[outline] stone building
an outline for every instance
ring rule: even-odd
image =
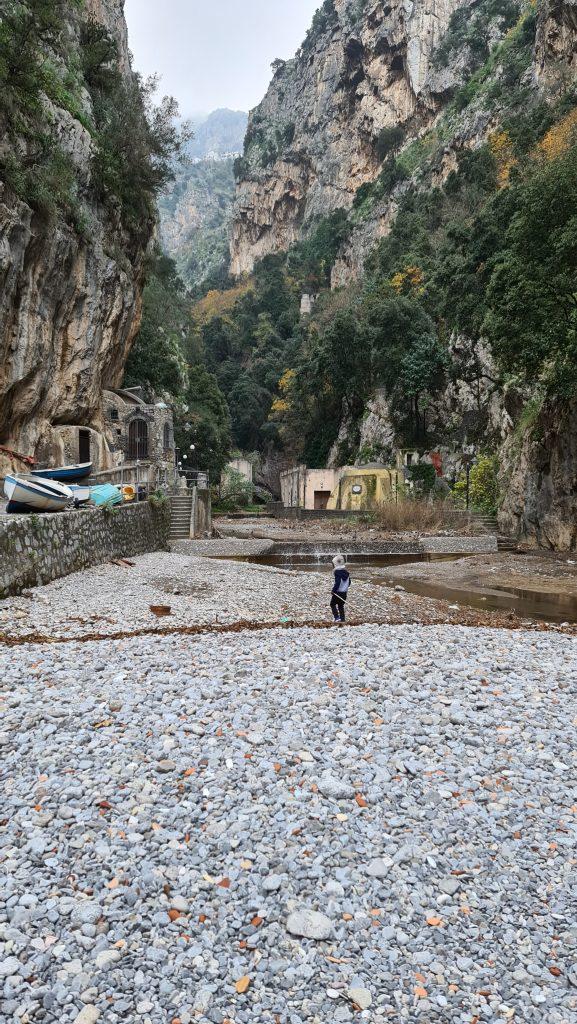
[[[141,462],[149,462],[158,466],[166,464],[174,467],[175,459],[174,428],[172,411],[163,401],[147,405],[142,396],[142,389],[137,388],[104,391],[104,401],[105,431],[110,451],[118,457],[119,452],[126,463]]]
[[[104,421],[104,429],[75,425],[60,425],[53,427],[51,449],[39,452],[39,462],[48,465],[67,465],[92,462],[94,474],[113,471],[123,464],[128,466],[137,462],[151,467],[152,472],[143,476],[152,484],[175,467],[175,452],[173,418],[171,409],[163,402],[149,404],[143,399],[141,388],[104,390],[102,402]]]
[[[329,510],[366,511],[377,508],[389,501],[394,501],[404,491],[404,481],[402,472],[395,468],[378,465],[359,467],[346,467],[327,469],[310,469],[305,466],[297,466],[281,474],[281,496],[284,507],[315,511]]]

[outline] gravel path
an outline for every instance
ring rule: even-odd
[[[0,754],[0,1021],[186,1024],[335,1024],[348,1021],[438,1024],[574,1024],[577,1020],[577,927],[576,640],[562,635],[443,627],[369,626],[322,632],[306,629],[225,636],[172,636],[0,649]]]

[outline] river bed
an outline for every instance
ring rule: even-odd
[[[511,556],[503,555],[462,557],[450,555],[433,555],[405,553],[381,555],[357,553],[349,556],[347,561],[353,580],[388,587],[401,587],[410,594],[483,610],[508,612],[520,618],[556,623],[577,623],[577,573],[570,570],[571,560],[531,555]],[[323,573],[330,577],[332,570],[330,558],[325,554],[296,551],[279,554],[252,555],[238,560],[295,571]],[[400,567],[407,567],[406,571],[398,571]]]

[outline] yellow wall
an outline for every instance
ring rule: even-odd
[[[388,502],[396,500],[397,493],[401,494],[403,487],[403,474],[393,469],[353,469],[345,471],[341,479],[334,488],[328,507],[337,510],[366,511],[374,509]],[[361,488],[360,493],[354,493],[353,488]]]

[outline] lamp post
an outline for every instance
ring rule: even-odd
[[[465,466],[466,476],[466,510],[469,511],[470,507],[470,481],[471,469],[475,462],[475,449],[473,445],[468,447],[464,447],[463,452],[462,460]]]

